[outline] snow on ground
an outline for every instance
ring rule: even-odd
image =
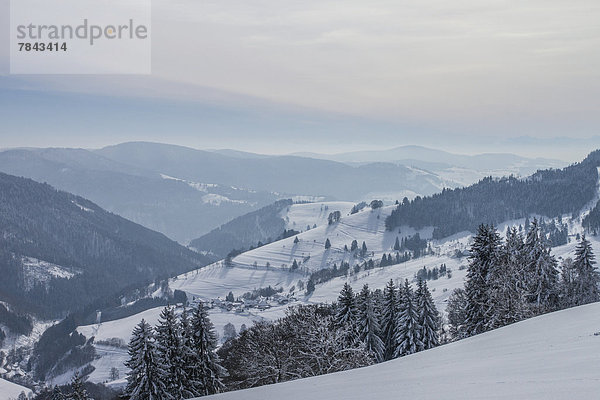
[[[300,272],[292,273],[287,270],[272,268],[258,268],[239,266],[228,268],[221,262],[187,273],[169,281],[169,287],[173,290],[181,290],[187,293],[188,299],[199,298],[208,300],[219,297],[224,298],[231,290],[236,296],[241,296],[243,293],[268,286],[277,287],[289,287],[295,285],[298,280],[306,280],[306,276]]]
[[[328,222],[328,217],[331,212],[340,211],[343,217],[348,215],[355,203],[349,202],[315,202],[317,203],[294,204],[283,210],[280,215],[286,222],[286,229],[293,229],[299,231],[304,231],[308,225],[311,229],[315,225],[326,225]]]
[[[571,399],[597,399],[600,388],[600,375],[597,370],[600,363],[600,302],[538,317],[454,343],[370,367],[246,390],[205,397],[224,400],[283,399],[290,400],[351,399],[433,399],[442,398],[446,400],[480,399],[523,399],[534,400]]]
[[[30,394],[32,390],[30,390],[25,387],[21,386],[0,378],[0,400],[18,399],[17,398],[21,392],[25,392],[26,395]]]
[[[126,348],[122,348],[104,345],[95,345],[96,352],[100,357],[92,362],[92,365],[95,369],[88,378],[89,381],[94,382],[101,382],[103,383],[112,381],[111,376],[111,369],[116,367],[119,372],[118,380],[126,377],[127,369],[124,364],[129,358],[128,352]]]

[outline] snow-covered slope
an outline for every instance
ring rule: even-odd
[[[28,395],[32,392],[28,388],[21,386],[0,378],[0,400],[18,399],[17,398],[21,392],[25,392],[26,395]]]
[[[600,375],[597,368],[600,363],[600,302],[572,309],[557,312],[528,320],[454,343],[370,367],[323,376],[206,397],[205,398],[240,400],[284,399],[288,400],[353,399],[458,399],[527,399],[531,400],[570,399],[596,399],[600,390]]]
[[[286,229],[292,229],[300,231],[304,231],[307,226],[312,228],[315,224],[316,226],[327,224],[327,219],[330,213],[334,211],[340,211],[344,215],[348,215],[355,203],[350,202],[315,202],[294,204],[282,211],[281,216],[286,222]]]
[[[233,265],[237,267],[256,268],[265,267],[268,261],[272,268],[281,269],[289,268],[295,259],[300,265],[300,269],[311,272],[319,270],[343,261],[348,262],[353,266],[358,260],[353,257],[352,253],[343,251],[345,244],[349,248],[353,240],[357,240],[360,244],[364,240],[369,252],[381,255],[383,251],[392,252],[396,237],[401,237],[414,234],[415,230],[408,227],[402,229],[401,233],[385,231],[385,220],[396,206],[388,206],[376,210],[366,209],[356,214],[352,215],[342,212],[342,220],[329,226],[325,221],[315,228],[298,235],[299,242],[295,244],[293,237],[278,241],[240,255],[233,260]],[[432,229],[425,229],[420,231],[422,237],[430,237]],[[332,246],[328,250],[324,247],[326,239],[330,240]],[[328,214],[340,208],[328,207]],[[304,216],[303,221],[309,220]]]

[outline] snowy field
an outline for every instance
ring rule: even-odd
[[[28,396],[32,391],[24,387],[5,380],[0,378],[0,400],[4,400],[15,399],[18,397],[21,392],[25,392]]]
[[[521,322],[454,343],[370,367],[246,390],[205,397],[206,399],[243,400],[284,399],[288,400],[373,399],[440,399],[449,400],[480,399],[526,399],[530,400],[577,399],[596,399],[600,390],[600,303],[556,312]]]

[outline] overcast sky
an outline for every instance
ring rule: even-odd
[[[469,151],[497,151],[493,144],[506,143],[519,153],[526,137],[537,138],[549,146],[553,137],[585,139],[600,134],[600,3],[596,0],[565,0],[496,1],[474,0],[365,1],[289,0],[153,0],[152,51],[152,75],[139,77],[81,76],[8,76],[7,40],[3,40],[2,72],[0,79],[0,147],[26,145],[97,146],[129,140],[153,140],[202,147],[224,147],[266,152],[308,151],[327,152],[417,144]],[[8,0],[2,0],[1,25],[8,26]]]

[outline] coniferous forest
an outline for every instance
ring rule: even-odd
[[[522,218],[536,214],[551,217],[557,217],[567,213],[576,213],[595,197],[598,178],[598,168],[600,164],[600,151],[596,150],[588,155],[583,161],[560,170],[547,170],[539,171],[525,179],[510,177],[497,179],[489,177],[472,186],[450,190],[444,189],[441,193],[422,198],[418,196],[412,202],[405,198],[385,221],[387,229],[392,230],[403,225],[407,225],[419,229],[429,225],[434,227],[433,238],[440,239],[464,231],[476,232],[478,224],[484,222],[497,224],[505,221]],[[588,220],[588,226],[597,227],[597,209]]]

